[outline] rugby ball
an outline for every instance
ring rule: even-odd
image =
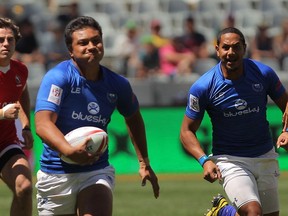
[[[85,126],[73,130],[67,134],[66,133],[65,138],[70,145],[72,146],[76,146],[82,143],[87,137],[91,138],[86,147],[86,151],[97,156],[102,155],[100,154],[104,153],[107,148],[108,144],[108,136],[106,132],[100,128],[91,126]],[[72,164],[76,164],[77,163],[73,161],[63,155],[60,155],[60,157],[64,162]]]

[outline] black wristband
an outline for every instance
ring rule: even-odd
[[[22,131],[31,131],[30,127],[27,126],[23,128]]]

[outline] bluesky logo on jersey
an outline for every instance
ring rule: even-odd
[[[242,99],[238,99],[235,103],[234,107],[239,111],[231,112],[233,111],[225,112],[223,113],[224,117],[234,117],[238,116],[245,115],[253,113],[259,113],[260,109],[259,106],[253,108],[249,107],[247,109],[248,104],[247,101],[246,101]]]
[[[200,110],[199,102],[199,98],[198,98],[195,96],[191,94],[189,96],[189,108],[194,111],[197,112],[201,111]]]
[[[87,107],[88,111],[90,114],[94,115],[98,113],[99,113],[100,109],[99,105],[95,102],[90,102]]]
[[[54,104],[59,105],[61,100],[62,92],[63,94],[63,89],[53,84],[52,83],[50,90],[48,98],[48,101],[54,103]]]
[[[247,106],[247,102],[246,101],[242,99],[238,99],[235,103],[235,106],[237,110],[244,110]]]
[[[108,123],[108,119],[102,117],[102,115],[96,116],[94,116],[100,112],[100,106],[95,102],[90,102],[89,104],[88,102],[87,108],[88,112],[92,115],[86,115],[81,112],[77,113],[76,111],[73,111],[72,115],[72,119],[77,120],[92,122],[99,124],[101,124],[105,127]]]
[[[72,119],[76,120],[92,122],[99,124],[102,124],[105,128],[108,123],[108,119],[102,117],[102,115],[97,116],[93,115],[86,115],[81,112],[78,113],[74,111],[72,113]]]

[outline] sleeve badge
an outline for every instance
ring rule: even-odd
[[[200,112],[199,100],[200,99],[195,96],[191,94],[189,96],[189,109],[190,109],[196,112]]]

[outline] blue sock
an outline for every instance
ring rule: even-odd
[[[219,212],[218,215],[219,216],[235,216],[236,212],[236,209],[231,205],[227,205],[223,207],[222,207]]]

